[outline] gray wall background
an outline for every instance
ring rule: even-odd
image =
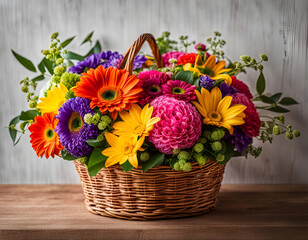
[[[293,123],[302,132],[302,137],[289,142],[282,136],[275,139],[272,145],[266,144],[260,158],[256,159],[233,158],[227,166],[224,183],[308,183],[308,167],[307,154],[308,144],[307,123],[308,118],[307,47],[307,24],[308,0],[286,1],[251,1],[233,0],[229,1],[175,0],[126,0],[101,1],[97,0],[57,0],[53,1],[43,0],[0,0],[0,68],[1,75],[0,100],[1,104],[0,121],[0,132],[1,136],[0,147],[0,183],[78,183],[79,179],[72,162],[68,162],[59,158],[41,159],[36,156],[30,145],[28,136],[24,136],[18,145],[13,147],[6,128],[10,119],[20,113],[21,109],[27,109],[25,95],[19,89],[19,81],[27,76],[34,77],[16,61],[10,51],[12,49],[38,63],[42,56],[39,50],[48,48],[50,33],[58,31],[62,40],[75,35],[79,36],[71,46],[71,50],[77,50],[79,43],[90,31],[95,30],[94,38],[102,40],[104,50],[117,50],[124,53],[137,37],[144,32],[150,32],[157,36],[164,30],[171,31],[174,39],[183,34],[202,42],[216,30],[220,31],[227,42],[225,52],[234,60],[244,53],[258,58],[259,53],[266,53],[270,59],[264,71],[267,82],[267,92],[283,91],[285,95],[295,97],[301,104],[292,108],[292,112],[286,115],[288,121]],[[240,75],[241,79],[254,86],[256,78],[255,72],[250,71],[248,75]],[[81,52],[85,53],[88,48],[80,47]]]

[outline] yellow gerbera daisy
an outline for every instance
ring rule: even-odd
[[[115,129],[113,132],[114,134],[122,136],[122,135],[137,136],[148,136],[150,131],[153,129],[155,123],[156,123],[161,119],[158,117],[151,118],[153,111],[153,107],[149,107],[149,103],[142,109],[136,104],[132,104],[130,110],[129,108],[129,112],[125,111],[121,111],[119,114],[123,121],[114,123],[113,128]]]
[[[196,107],[202,116],[204,117],[203,122],[205,124],[214,125],[224,127],[229,130],[230,134],[233,134],[233,128],[232,126],[244,124],[246,122],[242,119],[245,118],[245,114],[243,112],[246,108],[246,106],[239,104],[235,104],[230,107],[232,100],[232,96],[226,96],[223,98],[220,90],[218,87],[214,87],[211,92],[204,88],[201,89],[201,94],[199,91],[195,90],[197,96],[198,102],[194,101],[192,102]]]
[[[183,66],[183,70],[185,70],[195,72],[199,75],[197,76],[204,75],[208,75],[210,76],[212,80],[218,80],[222,79],[229,85],[231,85],[232,81],[231,77],[227,74],[225,73],[228,72],[233,69],[227,68],[225,68],[225,61],[219,61],[217,64],[215,55],[211,55],[206,61],[203,65],[202,60],[200,55],[199,54],[196,58],[195,63],[193,68],[192,64],[188,63]],[[200,70],[200,69],[204,69],[207,74],[203,74]]]
[[[144,141],[145,137],[141,137],[137,142],[137,137],[130,137],[124,136],[118,137],[111,133],[107,132],[106,131],[105,136],[107,141],[111,147],[107,148],[101,152],[103,155],[108,156],[108,159],[106,160],[105,167],[108,167],[117,163],[122,164],[126,162],[128,160],[133,167],[137,168],[138,166],[137,151],[144,151],[141,147]]]
[[[47,97],[41,98],[40,99],[41,103],[40,101],[37,105],[37,109],[38,107],[42,113],[52,112],[53,113],[58,114],[58,113],[59,108],[64,104],[62,103],[66,102],[65,94],[66,94],[68,90],[61,82],[59,86],[60,87],[55,86],[50,90],[47,93]]]

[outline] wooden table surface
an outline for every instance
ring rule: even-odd
[[[15,239],[55,239],[59,240],[64,239],[74,240],[83,239],[132,239],[136,240],[141,239],[225,239],[276,239],[283,240],[308,239],[308,185],[223,185],[219,197],[220,203],[215,211],[202,216],[169,220],[145,221],[128,221],[98,216],[90,213],[84,208],[82,191],[80,185],[0,185],[0,239],[6,240]]]

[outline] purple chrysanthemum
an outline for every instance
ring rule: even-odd
[[[184,81],[176,80],[169,80],[167,83],[162,86],[163,93],[165,96],[172,97],[182,100],[186,102],[189,102],[196,99],[196,95],[194,91],[196,90],[197,86],[189,84]]]
[[[208,89],[212,88],[213,86],[213,81],[209,76],[205,75],[203,76],[201,76],[199,80],[199,85],[202,89],[202,87]]]
[[[152,71],[148,71],[140,72],[138,76],[139,81],[139,85],[143,90],[140,94],[140,104],[143,105],[149,103],[156,98],[162,95],[163,94],[162,89],[162,85],[171,79],[165,73],[159,72],[156,70],[150,70]]]
[[[90,100],[80,97],[76,97],[78,98],[73,98],[66,101],[59,110],[59,114],[55,117],[59,120],[57,127],[55,129],[56,133],[59,135],[61,143],[70,154],[76,157],[81,157],[92,152],[92,147],[87,144],[86,140],[90,139],[94,139],[98,136],[99,132],[98,127],[92,124],[87,124],[83,121],[84,115],[88,113],[93,114],[96,112],[89,107]]]
[[[226,131],[226,135],[224,138],[229,141],[231,141],[232,144],[234,144],[236,149],[241,153],[251,144],[253,143],[253,138],[245,134],[241,128],[242,127],[236,126],[234,126],[234,130],[233,135],[230,135],[228,131]]]
[[[100,58],[99,54],[93,54],[89,56],[83,61],[78,62],[77,64],[69,68],[69,72],[74,73],[80,74],[86,70],[92,68],[96,68],[100,63]]]
[[[234,87],[230,86],[224,82],[220,84],[219,87],[223,96],[230,95],[232,95],[238,92]]]
[[[100,66],[101,64],[104,68],[113,67],[118,67],[118,62],[121,62],[123,58],[123,55],[118,53],[117,51],[113,52],[109,51],[105,52],[102,52],[99,54],[101,63]]]

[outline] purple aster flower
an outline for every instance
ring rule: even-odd
[[[99,54],[93,54],[89,56],[83,61],[78,62],[76,65],[69,68],[69,72],[74,73],[80,74],[86,70],[92,68],[96,68],[100,63],[100,58]]]
[[[118,67],[118,62],[121,62],[123,58],[123,55],[118,53],[117,51],[113,52],[109,51],[105,52],[102,52],[99,54],[100,58],[101,64],[104,68],[113,67]]]
[[[150,70],[152,71],[148,71],[140,72],[138,76],[139,81],[139,85],[143,90],[140,94],[140,104],[143,105],[149,103],[156,98],[162,95],[163,94],[162,89],[162,85],[171,79],[165,73],[159,72],[156,70]]]
[[[174,98],[182,100],[186,102],[189,102],[196,99],[196,95],[194,91],[196,90],[197,86],[189,84],[184,81],[176,80],[169,80],[167,83],[162,86],[163,93],[165,96],[174,97]]]
[[[94,139],[98,136],[99,132],[98,127],[92,124],[87,124],[83,121],[84,115],[88,113],[93,114],[96,112],[89,107],[90,100],[80,97],[76,97],[78,98],[73,98],[66,101],[59,110],[59,114],[55,117],[59,120],[57,127],[54,129],[59,136],[61,143],[70,154],[76,157],[81,157],[92,152],[92,147],[87,144],[86,140],[90,139]]]
[[[209,76],[205,75],[204,75],[200,77],[199,81],[199,85],[202,89],[202,87],[208,89],[209,89],[213,87],[213,81]]]
[[[142,68],[143,64],[147,61],[147,58],[141,55],[137,55],[134,60],[133,66],[133,70],[137,69],[138,68]]]
[[[225,139],[231,141],[232,144],[234,144],[236,149],[241,153],[251,144],[253,143],[253,138],[245,134],[241,128],[242,127],[236,126],[234,126],[234,131],[233,135],[230,135],[228,131],[226,131]]]
[[[223,96],[230,95],[232,95],[238,92],[234,87],[230,86],[224,82],[220,84],[219,87]]]

